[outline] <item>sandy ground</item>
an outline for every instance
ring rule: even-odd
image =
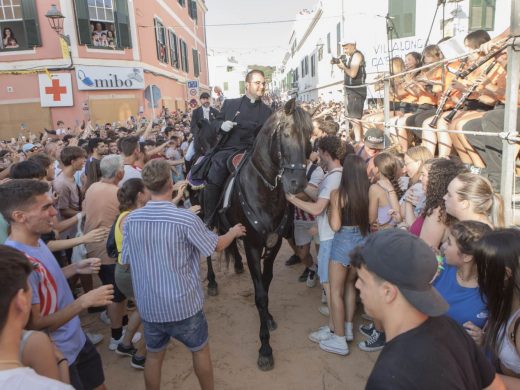
[[[350,343],[350,355],[343,357],[325,352],[307,338],[309,332],[326,323],[327,319],[319,313],[321,291],[320,287],[310,288],[296,280],[303,269],[303,265],[285,266],[284,262],[291,255],[289,246],[284,243],[275,263],[274,276],[270,292],[270,311],[277,322],[279,328],[271,333],[271,344],[274,354],[275,368],[268,372],[259,371],[256,364],[260,343],[258,338],[259,328],[258,313],[254,304],[254,294],[248,270],[240,275],[234,274],[232,264],[227,271],[224,264],[214,260],[219,290],[218,297],[206,297],[205,310],[209,325],[210,342],[216,389],[236,390],[241,389],[253,390],[260,389],[281,390],[304,389],[363,389],[378,353],[367,353],[357,349],[357,342],[364,338],[356,331],[361,319],[357,316],[354,326],[356,330],[354,342]],[[108,350],[109,330],[93,315],[86,315],[81,319],[87,329],[102,332],[106,339],[97,347],[102,356],[107,386],[112,390],[144,389],[143,372],[133,369],[129,363],[129,358],[122,357]],[[191,353],[181,344],[173,340],[168,348],[162,372],[162,389],[198,389],[198,382],[192,368]],[[205,276],[206,267],[203,263],[202,271]]]

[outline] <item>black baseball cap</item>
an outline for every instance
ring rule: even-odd
[[[377,128],[371,128],[366,130],[364,137],[364,144],[368,147],[372,149],[378,149],[382,150],[385,149],[385,136],[383,131]],[[387,147],[389,144],[389,140],[387,137]]]
[[[210,96],[207,92],[203,92],[202,94],[201,92],[200,99],[209,99],[210,97]]]
[[[367,269],[381,278],[395,285],[400,291],[407,301],[419,311],[429,316],[434,317],[444,314],[450,306],[432,285],[433,280],[437,272],[438,264],[436,256],[430,247],[421,239],[401,229],[386,229],[370,235],[361,250]]]

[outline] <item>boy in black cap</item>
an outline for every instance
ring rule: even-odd
[[[366,312],[375,319],[381,322],[386,333],[386,345],[379,356],[367,383],[366,389],[503,389],[504,385],[482,352],[464,329],[451,319],[443,315],[449,306],[431,284],[437,272],[438,263],[435,255],[425,242],[403,230],[387,229],[376,233],[370,236],[363,247],[356,248],[351,254],[351,263],[358,271],[358,280],[355,285],[359,290]]]

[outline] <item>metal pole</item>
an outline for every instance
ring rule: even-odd
[[[511,135],[516,136],[517,122],[517,115],[518,93],[520,78],[520,52],[516,51],[510,46],[508,49],[507,82],[504,127],[504,131],[511,132]],[[501,179],[501,195],[504,201],[505,223],[507,227],[513,224],[513,188],[515,177],[515,144],[511,144],[508,140],[503,140]],[[511,35],[520,35],[520,0],[511,0]]]
[[[384,131],[385,135],[384,140],[384,146],[385,148],[390,145],[386,145],[386,140],[389,139],[390,135],[390,127],[388,123],[389,123],[390,115],[390,80],[385,78],[384,83],[384,117],[385,127]]]
[[[152,112],[152,119],[155,120],[156,118],[155,108],[154,91],[154,84],[150,85],[150,94],[151,98]]]

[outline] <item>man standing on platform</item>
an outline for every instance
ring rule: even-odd
[[[345,105],[347,118],[351,121],[356,143],[362,140],[362,128],[361,123],[356,120],[362,118],[364,104],[367,94],[367,90],[366,86],[362,86],[365,82],[366,77],[365,60],[363,53],[356,49],[356,42],[343,42],[342,46],[344,53],[339,59],[333,59],[331,62],[339,67],[344,73]]]
[[[211,125],[217,131],[225,133],[217,146],[216,152],[211,158],[211,165],[206,179],[207,183],[204,192],[204,207],[205,223],[211,226],[213,221],[221,194],[228,175],[227,160],[236,152],[252,148],[255,138],[272,111],[261,99],[265,92],[266,83],[264,73],[259,70],[252,70],[246,76],[246,94],[240,98],[225,100],[221,111]]]

